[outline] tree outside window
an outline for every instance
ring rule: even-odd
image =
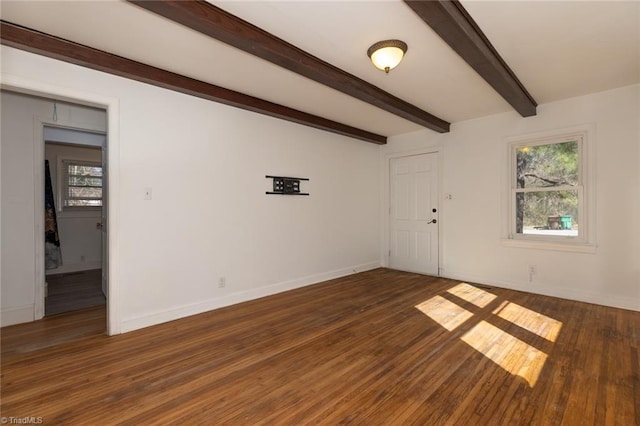
[[[512,177],[513,229],[515,236],[541,238],[555,237],[574,238],[580,236],[581,210],[581,200],[583,192],[581,169],[582,135],[575,135],[556,140],[531,141],[512,145],[513,173]]]

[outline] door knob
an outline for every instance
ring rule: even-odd
[[[437,223],[437,220],[436,219],[433,219],[426,224],[428,224],[435,223],[433,224]]]

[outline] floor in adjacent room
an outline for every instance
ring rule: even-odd
[[[48,316],[106,304],[106,300],[102,290],[102,280],[101,269],[90,270],[70,273],[47,275],[46,279],[48,291],[45,300],[45,315]]]
[[[481,424],[485,425],[578,424],[640,424],[640,312],[631,311],[390,270],[381,268],[112,337],[104,336],[104,306],[45,318],[38,322],[2,328],[2,416],[38,416],[47,424],[309,424]]]

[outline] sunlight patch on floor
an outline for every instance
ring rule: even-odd
[[[512,302],[505,301],[497,308],[492,313],[516,325],[550,341],[555,342],[563,323],[559,321],[519,305]]]
[[[420,311],[449,331],[452,331],[473,316],[471,312],[440,296],[434,296],[434,297],[415,306]]]
[[[466,283],[461,283],[447,290],[447,292],[460,298],[481,308],[483,308],[493,301],[497,296],[479,288],[472,286]]]
[[[485,321],[481,321],[461,337],[462,340],[510,373],[521,377],[527,381],[530,387],[534,387],[539,377],[541,371],[547,358],[546,354]]]
[[[460,339],[511,374],[519,376],[528,382],[530,387],[534,387],[548,357],[546,353],[530,345],[484,320],[477,319],[473,321],[474,313],[439,295],[437,295],[415,306],[420,311],[449,331],[453,331],[462,324],[471,320],[467,327],[475,323]],[[551,342],[555,342],[562,327],[562,322],[507,300],[490,313]],[[486,291],[465,283],[461,283],[447,290],[447,292],[476,306],[479,313],[486,317],[488,310],[487,306],[498,297]]]

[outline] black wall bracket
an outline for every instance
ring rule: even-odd
[[[308,196],[310,193],[304,193],[300,192],[300,181],[309,181],[309,178],[286,177],[282,176],[275,176],[267,175],[264,177],[268,178],[273,179],[273,191],[267,191],[266,194],[271,195],[299,195]]]

